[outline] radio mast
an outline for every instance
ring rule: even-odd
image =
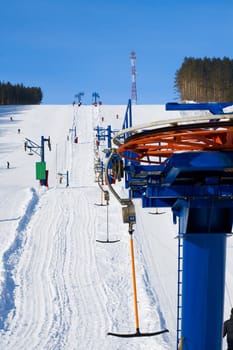
[[[136,81],[136,66],[135,68],[136,55],[134,51],[132,51],[130,56],[131,64],[131,69],[132,81],[131,96],[131,100],[132,104],[137,104],[137,98]]]

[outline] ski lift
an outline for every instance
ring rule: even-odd
[[[106,334],[113,336],[126,338],[137,337],[146,337],[159,335],[170,331],[167,329],[163,329],[158,331],[150,332],[141,332],[139,326],[139,320],[138,305],[137,296],[136,277],[135,268],[134,257],[134,253],[133,234],[134,230],[133,229],[133,222],[135,222],[135,218],[134,214],[133,216],[134,208],[131,204],[131,206],[125,208],[125,217],[128,216],[129,221],[129,225],[130,245],[131,260],[132,270],[133,291],[134,301],[135,323],[136,330],[135,333],[117,333],[109,332]]]
[[[117,158],[112,160],[112,174],[113,178],[119,180],[117,181],[121,181],[121,180],[124,176],[124,170],[123,161],[124,160],[120,159]]]
[[[94,204],[97,206],[107,206],[107,204],[103,203],[103,197],[105,201],[109,200],[109,192],[108,194],[108,198],[106,194],[107,191],[105,191],[102,185],[103,185],[103,175],[101,171],[98,176],[97,182],[98,180],[98,185],[101,190],[100,194],[101,198],[100,204],[96,203]],[[98,163],[97,167],[101,166],[101,164],[99,165]]]
[[[27,147],[29,148],[29,152],[28,155],[32,156],[34,154],[31,147]]]
[[[156,208],[155,212],[149,212],[149,214],[154,215],[158,215],[165,214],[165,211],[161,212],[158,211],[158,208]]]
[[[107,210],[106,215],[107,213],[107,226],[106,228],[107,236],[106,240],[101,240],[97,239],[96,241],[100,243],[115,243],[120,241],[119,239],[115,240],[110,240],[109,237],[109,215],[108,210],[110,195],[109,197],[109,192],[105,190],[103,190],[104,194],[104,198],[106,202]]]
[[[122,206],[123,222],[129,224],[129,228],[128,230],[130,238],[130,250],[132,271],[133,291],[134,304],[135,322],[135,326],[136,330],[135,333],[117,333],[109,332],[106,334],[113,336],[128,338],[131,337],[146,337],[158,335],[170,331],[167,329],[163,329],[158,331],[152,332],[141,332],[139,326],[139,320],[138,307],[137,294],[136,277],[134,257],[134,253],[133,234],[134,230],[132,225],[136,223],[136,213],[134,204],[130,198],[126,198],[124,199],[120,197],[114,189],[109,180],[108,175],[109,165],[116,153],[116,149],[112,149],[111,154],[107,162],[105,172],[106,170],[106,177],[109,188],[115,197],[120,203]],[[122,170],[120,164],[119,170]]]
[[[48,138],[48,146],[50,152],[51,150],[51,144],[50,135]]]

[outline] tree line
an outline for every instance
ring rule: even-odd
[[[40,104],[43,96],[42,91],[40,87],[26,87],[22,84],[19,84],[13,85],[9,82],[5,83],[0,81],[0,105],[21,105],[36,104]]]
[[[197,102],[233,102],[233,60],[226,57],[222,59],[218,58],[201,58],[185,57],[183,62],[179,70],[177,70],[175,77],[175,89],[182,101],[190,100]]]

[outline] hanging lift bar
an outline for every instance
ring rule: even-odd
[[[97,239],[96,241],[100,243],[115,243],[120,241],[119,239],[115,240],[110,240],[109,237],[109,213],[108,209],[109,203],[110,198],[109,193],[106,189],[105,191],[104,189],[100,182],[101,182],[101,180],[102,174],[100,174],[98,178],[98,184],[102,192],[103,192],[105,201],[106,201],[107,211],[106,216],[107,214],[107,225],[106,229],[107,233],[107,239],[105,240],[101,240]]]
[[[115,197],[124,207],[122,207],[123,218],[123,222],[129,224],[129,228],[128,230],[130,237],[130,252],[131,258],[132,276],[133,290],[134,302],[135,324],[136,329],[135,333],[119,333],[107,332],[108,335],[126,338],[133,337],[146,337],[153,336],[168,332],[168,329],[152,332],[141,332],[139,326],[139,318],[138,307],[137,294],[136,277],[134,257],[133,231],[133,226],[136,222],[136,217],[135,208],[133,203],[131,199],[129,198],[122,199],[117,193],[114,189],[109,180],[108,171],[113,157],[116,156],[116,149],[112,149],[110,156],[107,161],[106,168],[106,181],[109,188],[112,193]]]

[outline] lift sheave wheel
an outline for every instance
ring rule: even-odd
[[[215,121],[203,123],[197,123],[190,125],[184,125],[164,127],[156,129],[143,131],[139,135],[137,134],[128,137],[123,145],[119,146],[118,152],[121,156],[131,160],[154,164],[164,163],[169,157],[176,152],[197,151],[226,151],[233,149],[233,120],[228,121]],[[129,156],[130,151],[133,157]]]

